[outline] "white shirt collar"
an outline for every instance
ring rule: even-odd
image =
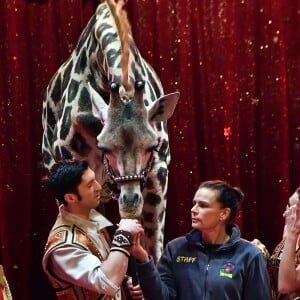
[[[59,217],[60,217],[65,221],[73,223],[77,225],[82,228],[90,229],[94,228],[98,231],[106,227],[114,225],[112,223],[101,214],[94,209],[91,209],[90,213],[89,220],[84,219],[78,216],[67,211],[64,207],[64,205],[60,205],[59,210]]]

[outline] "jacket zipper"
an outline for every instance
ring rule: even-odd
[[[203,295],[203,300],[207,299],[206,298],[207,288],[207,282],[209,267],[210,267],[209,260],[208,263],[206,267],[205,274],[205,286],[204,284],[205,289],[204,296]]]

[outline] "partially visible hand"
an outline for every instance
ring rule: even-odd
[[[129,278],[126,283],[126,285],[128,292],[133,300],[144,300],[143,294],[140,285],[133,286],[131,278]]]
[[[141,224],[135,219],[121,219],[119,223],[119,228],[117,229],[127,231],[133,236],[134,236],[138,234],[142,234],[144,233],[144,229],[143,229]]]
[[[148,254],[146,250],[142,247],[140,237],[141,239],[141,235],[139,234],[133,238],[133,243],[130,250],[131,255],[135,257],[138,261],[143,262],[147,262],[148,260]]]
[[[296,235],[300,234],[300,202],[297,202],[297,203],[286,209],[286,210],[283,215],[285,217],[286,231],[288,235],[288,233]]]
[[[254,245],[261,251],[267,261],[270,257],[270,255],[265,245],[259,240],[255,238],[256,239],[252,239],[254,240],[250,242]]]

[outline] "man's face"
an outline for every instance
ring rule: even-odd
[[[79,199],[79,203],[78,204],[83,208],[90,209],[98,207],[100,200],[101,190],[101,186],[97,181],[95,177],[95,173],[89,168],[83,173],[81,182],[78,186],[78,193],[81,199]]]

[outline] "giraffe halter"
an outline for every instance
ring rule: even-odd
[[[121,184],[126,182],[135,181],[139,181],[142,183],[144,183],[146,177],[152,168],[153,167],[154,159],[153,152],[151,152],[151,154],[149,158],[146,167],[139,173],[141,174],[126,175],[120,176],[116,176],[109,163],[109,161],[105,154],[103,154],[103,162],[107,173],[114,184]]]

